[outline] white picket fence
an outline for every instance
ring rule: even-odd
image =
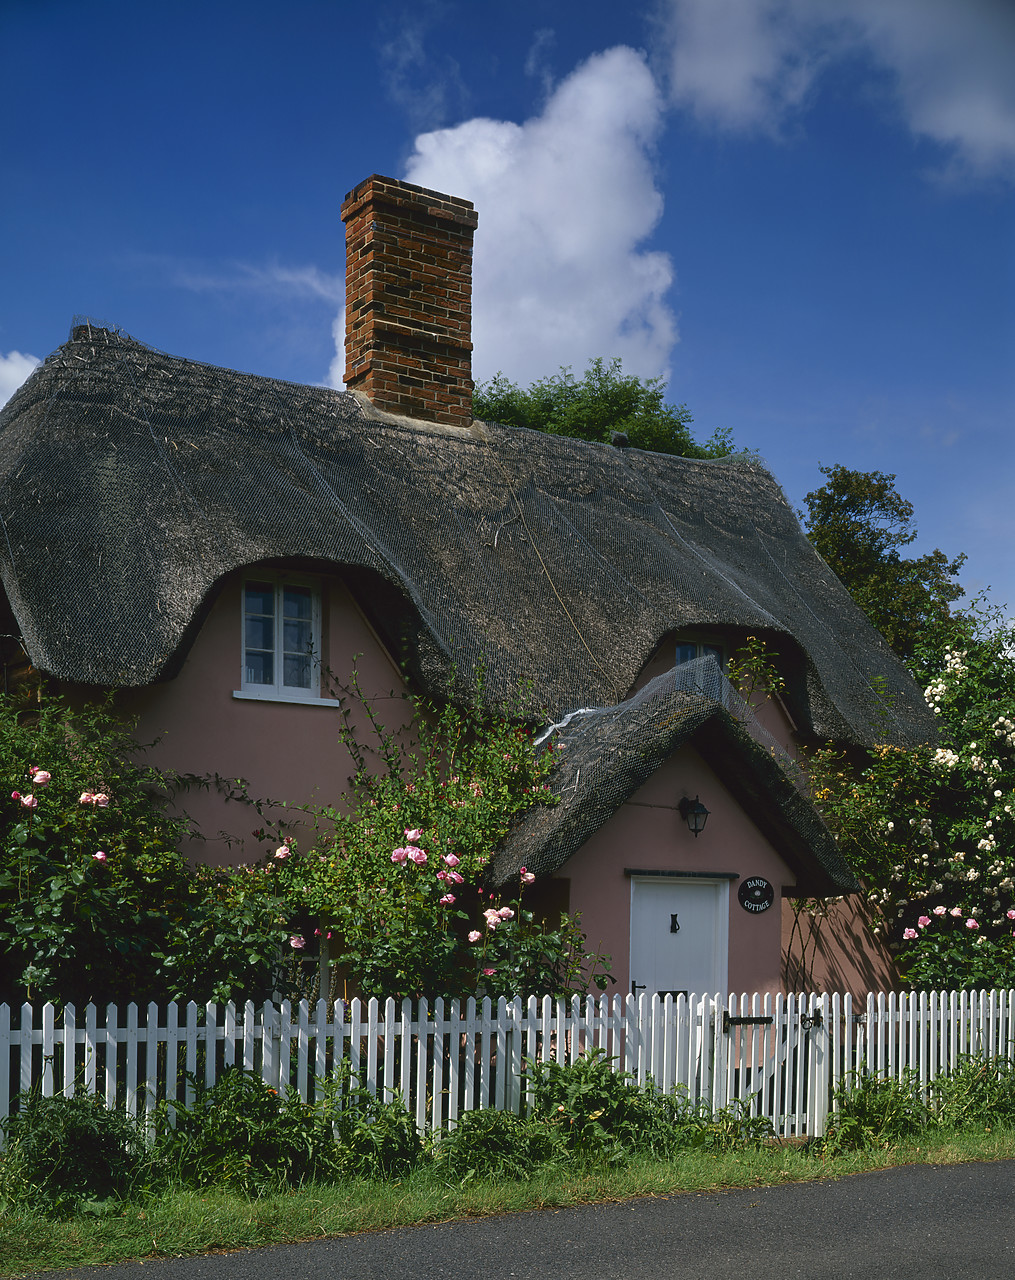
[[[911,1068],[926,1090],[965,1055],[1015,1058],[1015,990],[937,993],[871,993],[861,1002],[848,995],[659,996],[462,1001],[353,1001],[326,1005],[195,1005],[101,1010],[89,1004],[80,1018],[73,1007],[23,1006],[14,1026],[9,1006],[0,1004],[0,1119],[7,1115],[18,1092],[38,1086],[45,1097],[82,1087],[150,1122],[158,1101],[190,1103],[198,1080],[211,1086],[226,1066],[242,1066],[283,1095],[294,1088],[305,1101],[317,1097],[323,1081],[339,1079],[347,1062],[355,1082],[386,1099],[400,1094],[421,1130],[453,1127],[463,1111],[488,1108],[521,1110],[529,1084],[525,1060],[571,1062],[596,1047],[618,1066],[666,1093],[680,1091],[715,1110],[737,1103],[750,1115],[766,1115],[779,1137],[821,1136],[836,1086],[850,1071],[896,1076]]]

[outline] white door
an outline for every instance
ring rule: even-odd
[[[729,881],[660,876],[631,878],[630,982],[633,992],[727,993]]]

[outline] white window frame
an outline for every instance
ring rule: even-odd
[[[322,584],[318,578],[268,571],[261,573],[248,573],[241,582],[239,619],[240,629],[240,689],[233,691],[233,698],[283,702],[335,705],[334,699],[322,698],[320,693],[321,651]],[[270,684],[248,682],[246,678],[246,589],[252,583],[270,583],[274,589],[274,681]],[[311,687],[291,686],[282,683],[283,635],[283,612],[284,590],[291,587],[310,590],[312,607],[311,628]]]

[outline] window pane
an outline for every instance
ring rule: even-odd
[[[311,685],[311,662],[309,656],[305,655],[287,653],[284,657],[284,686],[309,689]]]
[[[256,617],[248,615],[245,620],[245,644],[248,649],[256,649],[270,652],[274,647],[274,621],[272,617]]]
[[[245,593],[245,610],[246,614],[267,615],[274,616],[274,585],[267,583],[259,583],[251,582],[246,584]]]
[[[271,685],[273,681],[273,654],[247,650],[245,657],[245,670],[244,679],[246,684],[265,685]]]
[[[308,654],[312,647],[312,629],[309,621],[295,620],[286,619],[283,625],[284,638],[283,643],[283,648],[286,653]]]
[[[283,616],[287,619],[297,619],[306,620],[309,625],[312,618],[312,591],[307,588],[285,587],[284,592]]]
[[[723,651],[721,647],[707,644],[702,646],[703,655],[711,654],[714,655],[721,669],[723,663]]]
[[[698,655],[698,647],[695,643],[678,642],[676,646],[676,662],[678,665],[695,659]]]

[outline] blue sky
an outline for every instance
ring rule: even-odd
[[[650,3],[426,0],[364,4],[214,0],[82,6],[78,0],[0,0],[4,134],[0,144],[0,401],[87,315],[173,354],[303,382],[336,382],[335,326],[342,307],[344,253],[339,208],[344,192],[375,171],[472,198],[478,207],[474,304],[477,378],[501,371],[523,382],[597,355],[621,355],[630,371],[669,378],[669,398],[690,407],[700,436],[722,426],[765,457],[797,507],[828,464],[895,473],[921,529],[916,549],[968,553],[967,590],[993,585],[995,601],[1015,604],[1015,5],[1009,0],[654,0]]]

